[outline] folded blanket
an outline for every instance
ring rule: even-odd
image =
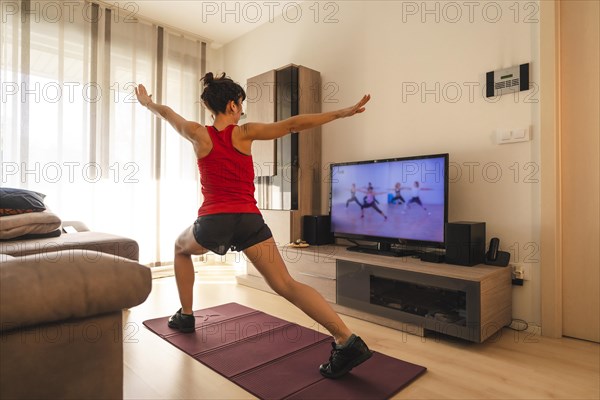
[[[61,224],[61,221],[59,217],[50,211],[43,211],[41,212],[36,212],[23,214],[4,216],[0,217],[0,239],[10,239],[29,234],[44,234],[52,232],[60,228]]]

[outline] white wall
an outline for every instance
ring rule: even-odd
[[[486,221],[488,239],[494,236],[501,238],[501,249],[512,253],[514,262],[524,265],[531,280],[514,289],[513,316],[538,325],[540,320],[539,261],[540,189],[538,88],[488,101],[483,96],[486,71],[531,62],[531,82],[539,82],[539,4],[533,2],[452,2],[347,1],[343,2],[303,2],[301,17],[290,7],[288,13],[215,51],[223,70],[242,85],[251,76],[292,63],[306,66],[321,72],[323,87],[323,112],[354,104],[365,92],[373,95],[365,114],[348,119],[336,121],[323,127],[323,166],[328,163],[449,152],[451,161],[450,178],[449,220]],[[493,140],[494,129],[531,127],[533,140],[529,142],[497,146]],[[327,212],[328,186],[322,183],[323,212]]]

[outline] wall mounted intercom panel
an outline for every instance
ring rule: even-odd
[[[514,92],[529,90],[529,63],[498,70],[488,72],[486,75],[486,97],[492,97]]]

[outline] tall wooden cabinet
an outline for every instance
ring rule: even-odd
[[[321,127],[292,133],[278,139],[265,141],[255,141],[252,149],[255,167],[258,207],[263,210],[278,210],[289,214],[290,238],[301,238],[302,230],[302,216],[320,214],[321,160]],[[291,64],[284,67],[263,73],[247,80],[247,106],[248,122],[276,122],[296,115],[321,112],[321,80],[319,72],[305,67]]]

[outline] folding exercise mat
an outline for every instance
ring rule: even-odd
[[[322,377],[318,369],[319,365],[327,361],[331,350],[332,337],[236,303],[229,303],[223,305],[195,311],[196,329],[194,333],[182,333],[167,326],[168,317],[147,320],[143,322],[147,328],[202,363],[261,399],[388,399],[424,372],[427,368],[406,362],[375,352],[371,358],[340,379],[333,380]]]

